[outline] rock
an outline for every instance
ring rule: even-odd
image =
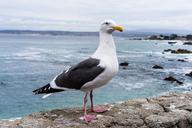
[[[169,41],[168,44],[176,44],[178,42],[173,41]]]
[[[184,42],[183,45],[192,45],[192,42]]]
[[[83,108],[75,108],[57,109],[49,111],[34,113],[28,116],[15,120],[0,120],[0,128],[104,128],[108,127],[113,128],[192,128],[192,102],[191,104],[192,96],[192,92],[187,93],[174,93],[166,95],[151,98],[143,99],[129,100],[129,101],[110,104],[102,105],[104,107],[112,107],[109,111],[101,114],[97,114],[97,120],[87,123],[79,119],[83,114]],[[95,112],[90,114],[96,114]]]
[[[186,60],[182,59],[178,59],[177,61],[184,62],[188,62]]]
[[[0,86],[3,85],[1,86],[6,86],[6,83],[2,82],[0,82]]]
[[[161,66],[159,65],[155,65],[151,68],[158,69],[165,69]]]
[[[176,54],[191,54],[192,52],[192,51],[184,49],[180,49],[174,50],[170,49],[167,49],[163,51],[166,52],[170,52]]]
[[[164,80],[172,82],[175,82],[181,85],[182,84],[184,83],[171,76],[168,77],[167,76]]]
[[[176,50],[172,50],[171,53],[178,54],[188,54],[192,53],[192,51],[184,49],[180,49]]]
[[[164,50],[164,52],[171,52],[173,50],[171,49],[168,49]]]
[[[174,59],[168,59],[168,61],[174,61]]]
[[[158,115],[151,115],[145,119],[145,121],[148,125],[151,128],[173,128],[177,127],[182,128],[186,128],[191,125],[188,121],[189,115],[190,117],[190,113],[186,111],[177,111],[175,112],[171,112],[165,113]],[[188,118],[187,117],[188,115]]]
[[[127,62],[123,62],[118,65],[122,66],[128,66],[130,64]]]
[[[187,76],[192,77],[192,70],[190,73],[184,74]]]

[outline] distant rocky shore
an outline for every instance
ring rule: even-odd
[[[145,38],[145,39],[152,40],[192,40],[192,35],[191,34],[185,35],[187,36],[182,36],[175,34],[165,35],[161,34],[159,35],[152,35]],[[170,42],[170,44],[174,44],[176,42]],[[186,45],[188,44],[192,44],[190,42],[188,43],[187,41]]]
[[[97,115],[97,120],[93,121],[94,122],[86,123],[78,118],[83,114],[83,108],[72,108],[58,109],[50,111],[35,113],[25,117],[13,121],[5,120],[0,120],[0,128],[103,128],[107,127],[116,128],[192,128],[192,93],[173,93],[167,95],[151,98],[131,100],[124,102],[111,104],[101,105],[110,108],[107,112]]]

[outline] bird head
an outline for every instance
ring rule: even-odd
[[[123,27],[122,26],[118,26],[114,21],[110,20],[105,20],[107,21],[104,21],[101,25],[100,31],[111,34],[112,32],[116,30],[122,32],[123,31]]]

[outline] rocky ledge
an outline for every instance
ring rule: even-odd
[[[15,120],[14,121],[2,120],[0,122],[0,128],[103,128],[107,127],[118,128],[125,128],[123,127],[130,128],[192,128],[192,93],[173,93],[171,94],[157,97],[148,99],[144,99],[130,100],[126,102],[102,105],[109,108],[107,112],[97,115],[97,120],[93,121],[94,122],[87,123],[79,119],[83,112],[82,108],[76,108],[60,109],[44,112],[35,113],[21,119]]]

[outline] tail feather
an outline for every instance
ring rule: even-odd
[[[46,94],[60,92],[65,90],[59,89],[55,89],[50,86],[50,84],[48,84],[40,88],[33,91],[33,93],[38,94]]]

